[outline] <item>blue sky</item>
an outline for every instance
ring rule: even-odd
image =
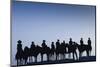
[[[12,53],[13,59],[16,52],[17,41],[20,40],[22,40],[23,44],[23,49],[25,45],[30,47],[31,43],[31,41],[35,41],[36,44],[41,45],[42,41],[42,40],[46,40],[49,47],[52,41],[56,42],[57,39],[60,39],[60,41],[66,40],[64,41],[68,42],[70,37],[72,37],[73,40],[79,43],[80,38],[83,37],[84,43],[88,43],[87,42],[88,37],[90,37],[92,41],[93,51],[92,53],[94,56],[95,52],[95,6],[86,6],[76,5],[72,5],[66,4],[68,5],[62,4],[53,4],[47,3],[29,2],[19,2],[17,1],[12,3]],[[11,60],[14,61],[14,60],[15,59]]]

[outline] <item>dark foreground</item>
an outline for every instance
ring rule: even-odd
[[[19,65],[21,66],[25,66],[34,65],[38,65],[51,64],[55,64],[68,63],[72,63],[85,62],[91,62],[96,61],[96,56],[90,56],[88,57],[82,57],[78,60],[69,59],[61,60],[53,61],[49,61],[37,62],[29,63],[25,65]],[[16,67],[14,66],[16,65],[12,66],[12,67]]]

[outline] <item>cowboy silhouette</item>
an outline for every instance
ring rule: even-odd
[[[56,48],[60,46],[59,38],[56,43]]]
[[[32,62],[33,62],[32,56],[34,56],[35,46],[35,44],[32,40],[30,50],[30,56],[29,61]]]
[[[91,41],[89,37],[88,39],[88,45],[92,46],[91,45]]]
[[[17,51],[23,50],[22,49],[22,43],[21,45],[22,41],[20,40],[18,41],[16,42],[18,42],[17,47]]]
[[[73,43],[72,38],[70,38],[68,47],[68,51],[69,55],[68,54],[69,58],[71,57],[71,53],[73,53]]]
[[[17,61],[17,65],[18,65],[22,64],[23,56],[24,52],[23,54],[22,43],[21,45],[22,41],[20,40],[18,40],[17,43],[18,43],[17,46],[17,52],[15,56],[15,58]]]
[[[72,38],[70,38],[69,45],[72,45],[73,43]]]
[[[54,42],[51,43],[51,48],[54,49],[55,49]]]
[[[56,43],[56,60],[58,60],[60,51],[60,45],[59,38]]]
[[[80,43],[80,45],[84,45],[83,40],[83,38],[81,38]]]
[[[87,44],[88,42],[88,47],[87,48],[88,52],[87,56],[90,56],[91,54],[92,49],[91,42],[90,38],[88,38]]]
[[[46,43],[45,42],[47,41],[43,40],[42,46],[43,48],[47,47]]]
[[[43,61],[43,55],[46,54],[47,56],[47,61],[49,61],[49,57],[50,49],[46,44],[45,42],[47,41],[43,40],[42,46],[41,57],[41,61]]]

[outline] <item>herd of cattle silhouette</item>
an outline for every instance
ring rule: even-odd
[[[15,58],[17,61],[17,65],[21,65],[24,61],[24,65],[28,63],[33,63],[33,56],[35,60],[34,59],[35,64],[37,61],[37,57],[40,53],[41,57],[41,62],[43,62],[43,57],[45,53],[47,57],[47,62],[48,62],[52,60],[49,58],[53,57],[57,57],[55,58],[57,59],[53,60],[52,61],[56,61],[60,59],[58,58],[61,57],[60,61],[61,60],[65,60],[66,59],[65,55],[68,54],[68,58],[72,57],[71,56],[72,53],[73,60],[79,60],[80,58],[81,56],[82,58],[82,54],[85,50],[86,52],[87,57],[91,55],[92,48],[91,44],[91,40],[92,39],[88,38],[87,44],[84,44],[83,38],[80,39],[80,44],[76,43],[77,42],[72,41],[72,38],[70,38],[69,43],[65,43],[65,41],[64,41],[60,43],[60,42],[59,38],[56,43],[52,42],[51,43],[51,48],[47,46],[46,41],[47,40],[43,40],[43,44],[42,42],[41,46],[37,45],[36,46],[34,42],[32,42],[30,48],[26,46],[25,46],[23,50],[22,48],[22,41],[20,40],[16,41],[18,42],[17,47],[17,52],[15,56]],[[79,58],[78,55],[77,56],[78,53],[76,52],[79,52]],[[79,51],[76,51],[77,50]]]

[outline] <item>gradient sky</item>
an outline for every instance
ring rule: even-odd
[[[93,50],[92,51],[92,55],[95,55],[95,6],[86,6],[76,5],[72,5],[66,4],[68,5],[62,4],[53,4],[47,3],[29,2],[22,2],[16,1],[12,3],[12,64],[16,64],[15,61],[14,56],[16,52],[17,45],[17,41],[20,40],[22,40],[23,48],[26,46],[30,47],[32,41],[36,42],[34,43],[40,45],[41,45],[42,41],[42,40],[46,40],[47,45],[50,46],[50,45],[52,41],[56,42],[57,38],[58,40],[59,38],[61,43],[64,39],[67,43],[68,42],[70,37],[72,37],[73,41],[77,41],[75,42],[79,43],[81,37],[83,37],[84,43],[87,43],[88,36],[89,37],[91,38]]]

